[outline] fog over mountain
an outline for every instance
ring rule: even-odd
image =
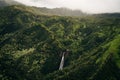
[[[107,13],[120,12],[120,7],[119,3],[120,5],[120,0],[14,0],[20,2],[27,5],[41,7],[55,8],[58,7],[66,7],[72,9],[79,9],[83,11],[83,12],[96,13]]]

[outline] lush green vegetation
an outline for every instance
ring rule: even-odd
[[[43,14],[38,12],[33,8],[26,7],[22,6],[12,6],[8,7],[0,8],[0,79],[3,80],[119,80],[120,76],[120,40],[120,14],[113,14],[95,15],[80,17],[76,18],[74,17],[54,16],[56,15]],[[65,57],[65,65],[63,70],[58,70],[61,58],[61,52],[63,52],[67,49],[69,49],[69,53]],[[34,12],[32,11],[35,10]]]
[[[0,7],[13,5],[22,5],[22,4],[17,2],[13,0],[0,0]]]

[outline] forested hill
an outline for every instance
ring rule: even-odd
[[[19,6],[11,6],[7,7],[4,7],[0,8],[0,80],[119,80],[120,78],[120,22],[120,18],[118,13],[118,17],[114,16],[110,17],[106,15],[107,16],[98,15],[92,16],[94,15],[90,15],[77,18],[70,16],[72,17],[61,16],[45,14],[38,12],[31,7]],[[63,70],[59,70],[59,66],[61,59],[61,53],[66,52],[64,51],[69,50],[69,53],[65,55],[65,62]]]
[[[0,7],[8,6],[13,5],[22,5],[22,4],[13,0],[0,0]]]
[[[21,6],[18,8],[23,8],[21,9],[25,8],[25,10],[32,10],[30,11],[38,14],[40,13],[49,15],[53,15],[66,16],[83,16],[88,15],[80,10],[73,10],[66,8],[55,8],[51,9],[44,7],[35,7],[31,6],[33,7],[27,6],[26,6],[20,3],[13,0],[1,0],[0,3],[0,7],[3,7],[12,5],[16,5]]]
[[[43,8],[38,7],[40,8],[38,8],[34,7],[35,11],[37,8],[37,11],[42,12],[44,14],[54,15],[65,16],[75,16],[73,17],[86,16],[88,14],[86,13],[85,13],[80,10],[73,10],[66,8],[62,7],[64,8],[55,8],[51,9],[43,7]]]

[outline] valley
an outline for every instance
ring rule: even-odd
[[[88,15],[84,13],[79,12],[85,15],[81,15],[75,16],[70,14],[69,16],[64,15],[63,14],[61,15],[57,13],[53,14],[50,11],[43,8],[38,8],[21,5],[11,5],[13,6],[0,7],[0,79],[3,80],[119,80],[120,76],[120,20],[120,13],[98,14]],[[64,55],[64,64],[62,68],[62,70],[59,70],[60,63],[65,51],[66,51],[69,50],[69,53]]]

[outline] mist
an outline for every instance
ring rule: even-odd
[[[82,10],[83,12],[92,13],[109,13],[120,12],[120,0],[14,0],[20,2],[26,5],[40,7],[55,8],[64,7],[69,8],[75,10]]]

